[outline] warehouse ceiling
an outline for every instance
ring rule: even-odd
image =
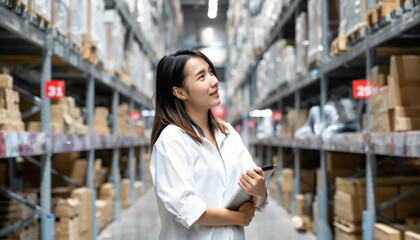
[[[217,17],[213,19],[208,18],[208,0],[181,0],[182,8],[184,19],[184,33],[179,40],[178,49],[198,49],[204,52],[214,63],[219,76],[219,80],[223,82],[224,73],[224,69],[227,53],[226,49],[227,43],[227,37],[225,28],[226,26],[226,13],[228,8],[229,0],[218,0],[218,6]]]

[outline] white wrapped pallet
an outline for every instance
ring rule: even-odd
[[[308,7],[311,11],[308,12],[308,27],[309,25],[308,31],[309,35],[308,37],[309,41],[309,45],[307,62],[308,66],[309,66],[321,60],[321,53],[323,48],[322,45],[322,23],[321,10],[322,0],[308,0]]]
[[[303,74],[307,72],[307,65],[308,43],[308,33],[307,20],[307,16],[305,12],[302,12],[298,17],[296,20],[295,32],[296,56],[296,73],[299,74]]]
[[[34,9],[33,9],[36,14],[37,14],[46,21],[49,22],[51,22],[51,0],[33,0],[33,5]]]
[[[347,0],[346,7],[346,13],[347,11],[346,18],[347,23],[346,32],[346,36],[349,36],[354,33],[363,28],[366,24],[366,0],[356,1]]]
[[[125,34],[122,32],[124,31],[122,23],[121,18],[118,13],[114,9],[105,11],[103,20],[104,20],[106,31],[106,43],[105,45],[107,50],[106,57],[104,63],[106,70],[112,73],[119,73],[121,70],[124,51],[124,39]]]
[[[68,33],[67,35],[69,40],[78,47],[82,48],[82,35],[81,28],[87,23],[82,21],[87,19],[86,18],[86,11],[85,11],[80,7],[82,7],[84,2],[87,2],[84,0],[70,0],[69,2],[68,13]]]
[[[67,36],[68,32],[68,18],[69,0],[51,0],[51,24],[53,29],[62,35]]]

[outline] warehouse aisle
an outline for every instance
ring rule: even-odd
[[[99,240],[154,240],[158,239],[160,228],[160,221],[158,215],[158,210],[153,190],[148,190],[142,198],[138,200],[135,206],[122,212],[120,222],[114,222],[103,231],[99,236]],[[315,236],[308,234],[300,234],[295,231],[289,217],[283,208],[277,206],[272,198],[271,202],[264,213],[257,212],[253,221],[249,227],[245,228],[247,239],[263,240],[267,239],[271,240],[276,239],[283,240],[316,240]]]

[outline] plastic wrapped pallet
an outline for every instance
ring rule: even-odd
[[[307,18],[307,14],[303,11],[298,17],[296,20],[295,33],[296,33],[295,37],[296,51],[296,73],[299,74],[303,74],[307,72],[307,65],[308,43],[308,33]]]
[[[33,0],[34,2],[34,11],[47,22],[51,22],[51,0]]]
[[[83,20],[87,18],[82,16],[84,13],[86,16],[86,11],[81,10],[83,0],[70,0],[70,3],[68,9],[68,22],[67,20],[68,28],[68,33],[67,35],[69,40],[78,47],[82,49],[82,42],[81,29],[83,24]]]
[[[109,71],[115,73],[120,72],[122,66],[121,65],[123,54],[124,38],[125,34],[122,34],[123,30],[123,26],[122,23],[121,18],[118,13],[114,10],[106,10],[104,16],[104,22],[106,26],[106,39],[107,41],[105,45],[107,49],[107,56],[105,62],[105,68]]]
[[[321,14],[322,0],[308,0],[308,9],[311,9],[308,14],[308,33],[309,45],[307,62],[308,66],[309,66],[321,60],[321,55],[323,47],[322,46],[322,18]]]
[[[68,18],[69,0],[53,0],[55,1],[51,1],[51,8],[52,12],[51,15],[51,20],[52,28],[57,31],[61,34],[65,36],[67,36],[68,32]]]
[[[346,11],[346,34],[344,35],[348,36],[361,29],[366,25],[366,0],[357,1],[347,0],[345,11]]]

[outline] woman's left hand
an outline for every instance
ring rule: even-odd
[[[265,184],[265,176],[264,171],[260,168],[255,168],[252,170],[247,170],[246,173],[243,173],[239,181],[239,186],[247,193],[256,197],[260,197],[265,198],[267,195],[267,188]]]

